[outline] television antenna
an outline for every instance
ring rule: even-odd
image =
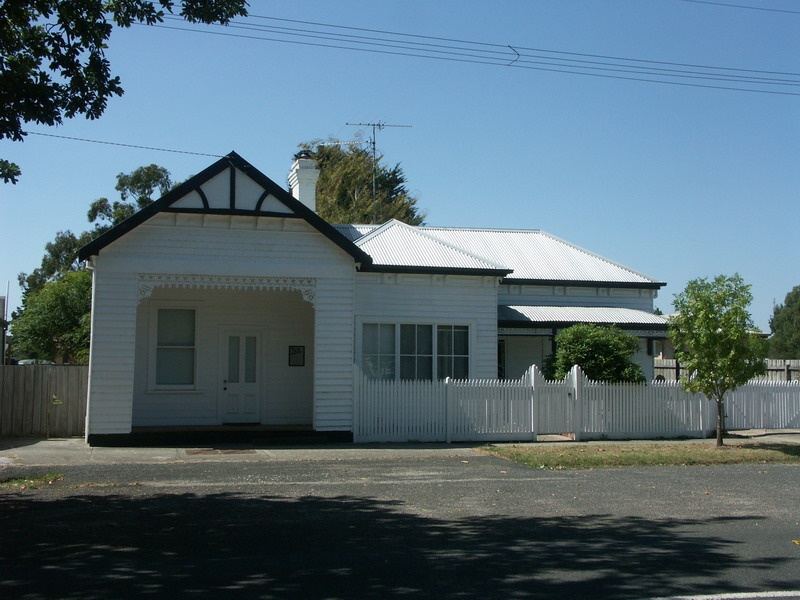
[[[377,208],[376,185],[377,163],[376,136],[377,132],[389,127],[396,128],[411,128],[411,125],[390,124],[380,121],[370,123],[345,123],[349,126],[366,127],[371,127],[373,131],[369,140],[372,156],[372,186],[373,224],[377,224]]]

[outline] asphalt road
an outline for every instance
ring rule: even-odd
[[[57,467],[64,479],[42,489],[0,489],[0,598],[262,598],[266,599],[435,598],[639,598],[800,589],[800,519],[800,466],[683,467],[554,472],[532,469],[472,451],[451,455],[395,453],[365,457],[326,459],[322,451],[293,460],[223,460],[183,461],[164,464],[91,464]],[[11,467],[0,470],[0,479],[47,470],[42,467]]]

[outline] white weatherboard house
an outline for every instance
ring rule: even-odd
[[[90,443],[122,438],[153,428],[221,427],[230,424],[255,424],[329,432],[352,432],[354,401],[354,364],[370,377],[388,379],[414,379],[519,377],[530,364],[540,364],[552,350],[552,338],[559,329],[580,322],[616,324],[641,338],[640,363],[652,377],[651,341],[665,338],[666,320],[651,313],[659,282],[540,231],[409,226],[393,220],[379,225],[331,225],[315,214],[316,165],[310,158],[298,157],[289,176],[290,194],[235,153],[231,153],[83,248],[80,255],[93,271],[93,302],[87,437]]]

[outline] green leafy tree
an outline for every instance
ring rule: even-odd
[[[675,355],[684,372],[681,381],[686,390],[703,394],[717,405],[717,421],[716,436],[717,446],[722,446],[725,427],[724,399],[726,394],[766,371],[767,343],[754,326],[748,308],[752,300],[750,288],[739,275],[729,276],[721,275],[710,281],[705,278],[690,280],[683,292],[675,296],[674,304],[677,314],[670,319],[669,336],[675,346]]]
[[[105,198],[101,198],[91,203],[87,218],[95,227],[76,236],[72,231],[61,231],[57,233],[55,239],[45,245],[45,252],[40,266],[30,273],[20,273],[17,278],[23,291],[23,300],[26,293],[41,289],[46,283],[60,279],[65,274],[82,268],[77,259],[79,249],[112,227],[120,223],[141,209],[153,202],[153,195],[157,193],[164,194],[173,186],[169,171],[161,166],[152,165],[140,167],[129,173],[118,173],[115,189],[120,193],[121,200],[112,202]]]
[[[91,274],[86,270],[70,272],[59,280],[46,283],[42,288],[26,297],[23,311],[12,320],[11,331],[17,356],[46,360],[53,360],[58,363],[66,362],[86,364],[88,360],[90,325],[91,291]]]
[[[172,186],[169,171],[157,165],[142,166],[129,173],[118,173],[116,189],[122,200],[111,203],[105,197],[91,203],[87,216],[89,222],[94,224],[94,228],[77,236],[69,231],[58,232],[53,242],[47,243],[41,265],[30,274],[22,273],[18,276],[23,293],[21,309],[12,315],[12,327],[17,355],[33,358],[51,360],[65,360],[80,363],[88,359],[89,344],[91,276],[77,260],[78,251],[93,239],[153,202],[154,193],[166,193]]]
[[[770,358],[781,359],[800,359],[800,286],[796,286],[786,295],[783,305],[775,305],[770,322],[771,336],[770,340],[769,353]]]
[[[392,218],[411,225],[418,225],[423,223],[426,214],[417,207],[418,200],[410,195],[407,189],[405,176],[399,164],[390,168],[380,163],[382,157],[377,157],[375,168],[375,200],[373,204],[373,159],[371,153],[358,146],[343,144],[335,140],[324,142],[317,141],[300,145],[310,151],[320,170],[316,196],[317,213],[326,220],[333,223],[382,223]]]
[[[121,173],[117,175],[117,183],[115,188],[120,194],[121,200],[112,202],[105,198],[96,199],[90,206],[87,217],[90,222],[95,223],[95,229],[92,233],[95,237],[100,234],[130,217],[153,202],[153,196],[157,191],[161,196],[173,187],[169,171],[163,167],[153,164],[147,166],[140,167],[128,174]]]
[[[31,123],[51,126],[61,124],[63,119],[83,115],[90,119],[98,119],[103,113],[110,97],[123,95],[120,78],[111,74],[111,65],[104,54],[114,26],[127,28],[136,23],[151,25],[162,22],[165,14],[177,12],[190,23],[228,23],[237,16],[245,16],[247,3],[243,0],[157,0],[7,0],[0,3],[0,139],[24,140],[24,124]],[[0,177],[6,182],[16,183],[21,173],[19,166],[6,160],[0,160]]]
[[[640,366],[632,360],[632,356],[639,350],[639,342],[637,338],[616,327],[581,323],[560,331],[555,338],[556,349],[545,367],[545,373],[548,378],[563,379],[570,371],[574,365],[578,365],[590,380],[616,382],[645,382],[645,377]]]

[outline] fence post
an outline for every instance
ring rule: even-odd
[[[580,441],[583,427],[582,419],[583,415],[581,384],[582,372],[579,366],[575,365],[570,373],[570,390],[568,393],[572,396],[573,400],[574,433],[575,441]]]
[[[450,387],[451,378],[447,377],[444,381],[445,389],[445,415],[446,437],[446,443],[450,445],[452,436],[451,433],[451,385]]]
[[[353,442],[358,444],[360,435],[360,428],[359,426],[360,416],[359,412],[360,408],[360,394],[361,388],[359,378],[360,372],[358,365],[354,363],[353,368],[353,395],[352,418],[352,422]]]
[[[533,441],[537,441],[538,437],[538,400],[537,396],[538,392],[537,387],[537,377],[539,374],[538,370],[535,364],[528,369],[529,379],[529,384],[531,388],[530,397],[530,427]]]

